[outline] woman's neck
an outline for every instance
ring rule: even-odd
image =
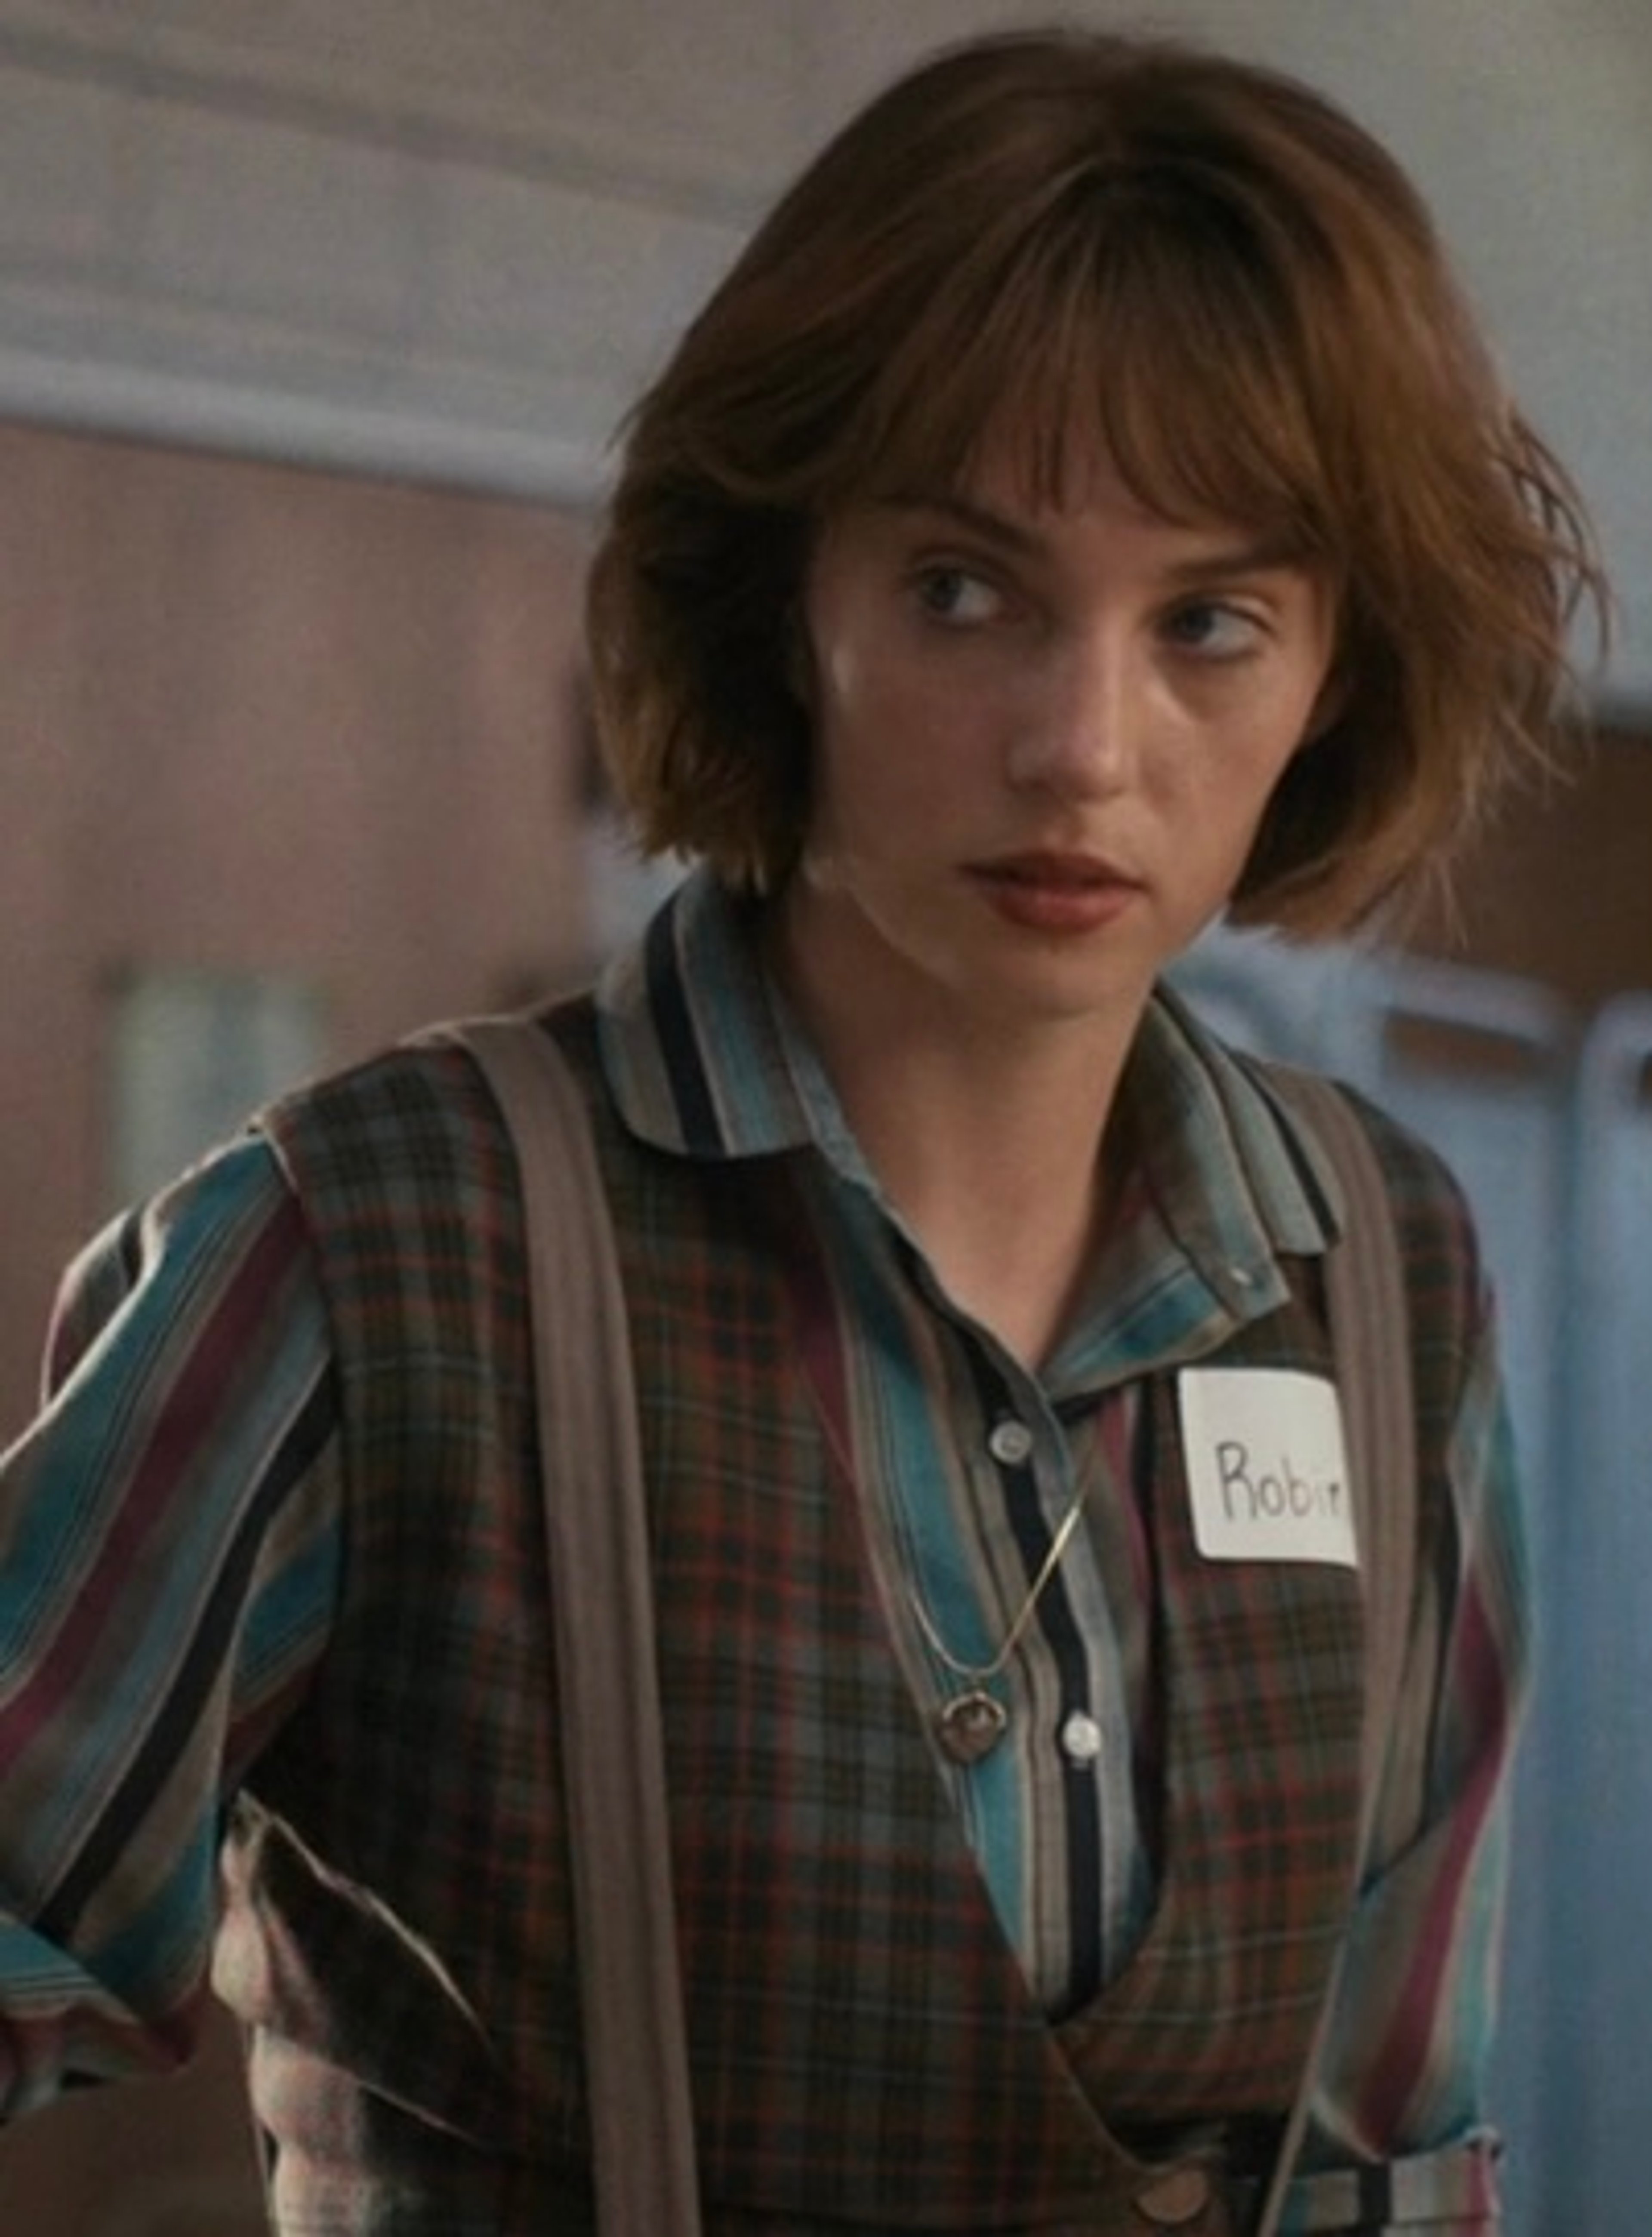
[[[776,952],[783,984],[818,1052],[859,1145],[888,1198],[953,1298],[1031,1367],[1046,1356],[1065,1324],[1103,1225],[1111,1162],[1103,1151],[1120,1078],[1139,1016],[997,1021],[939,1001],[915,1014],[873,983],[856,988],[852,1001],[811,977],[807,958],[786,952],[783,940]]]

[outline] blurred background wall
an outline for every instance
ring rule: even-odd
[[[578,584],[619,413],[772,191],[844,110],[913,52],[944,38],[1047,11],[957,0],[0,0],[0,1439],[22,1423],[55,1273],[78,1241],[175,1146],[198,1147],[266,1086],[434,1017],[567,983],[613,934],[627,890],[590,814],[578,716]],[[1520,808],[1472,866],[1460,922],[1423,927],[1418,946],[1544,990],[1578,1041],[1612,997],[1652,982],[1652,442],[1644,399],[1652,353],[1652,16],[1640,0],[1226,0],[1132,10],[1093,0],[1073,17],[1193,30],[1314,77],[1385,135],[1431,195],[1523,400],[1577,474],[1598,518],[1622,601],[1616,652],[1596,691],[1609,735],[1575,787]],[[260,2227],[232,2059],[220,2039],[197,2076],[67,2108],[0,2140],[0,2233],[52,2237],[236,2237]],[[1572,1534],[1562,1624],[1611,1630],[1635,1547],[1580,1566]],[[1616,1665],[1576,1706],[1630,1738],[1652,1700],[1623,1702]],[[1544,2222],[1527,2206],[1525,2237],[1619,2237],[1609,2208]],[[1535,1880],[1533,1932],[1578,1878],[1564,1845]],[[1559,1960],[1532,1977],[1526,2040],[1544,2041]],[[1643,1900],[1623,1888],[1610,1929],[1652,1940]]]

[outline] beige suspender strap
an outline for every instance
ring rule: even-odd
[[[1328,1314],[1345,1423],[1365,1603],[1367,1712],[1365,1731],[1365,1835],[1370,1832],[1385,1745],[1398,1704],[1413,1600],[1417,1518],[1416,1429],[1405,1278],[1384,1175],[1366,1128],[1345,1093],[1328,1079],[1271,1065],[1267,1082],[1305,1122],[1330,1157],[1342,1190],[1345,1218],[1343,1234],[1325,1261]]]
[[[1265,1083],[1325,1149],[1340,1183],[1345,1215],[1343,1233],[1325,1258],[1327,1309],[1345,1422],[1364,1594],[1366,1647],[1361,1819],[1357,1871],[1362,1873],[1375,1818],[1385,1746],[1398,1706],[1414,1589],[1417,1501],[1414,1409],[1406,1283],[1384,1176],[1365,1128],[1342,1091],[1319,1077],[1271,1063],[1263,1072]],[[1339,1950],[1258,2227],[1257,2237],[1273,2237],[1308,2124],[1318,2069],[1332,2021],[1341,1976],[1343,1951]]]
[[[474,1020],[448,1030],[477,1060],[510,1127],[519,1166],[534,1339],[536,1396],[555,1625],[558,1677],[598,2221],[605,2237],[697,2237],[699,2218],[685,2032],[673,1899],[651,1574],[638,1418],[626,1313],[606,1201],[581,1094],[550,1035],[530,1020]]]

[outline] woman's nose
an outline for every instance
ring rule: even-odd
[[[1101,796],[1127,786],[1135,771],[1146,713],[1141,678],[1135,674],[1127,648],[1099,637],[1071,642],[1047,654],[1028,684],[1008,754],[1011,782],[1057,791],[1076,797]]]

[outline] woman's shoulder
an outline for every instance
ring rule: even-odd
[[[1303,1156],[1313,1159],[1322,1178],[1329,1177],[1333,1231],[1346,1235],[1350,1192],[1367,1184],[1349,1161],[1365,1153],[1380,1216],[1391,1219],[1404,1294],[1415,1399],[1424,1417],[1446,1434],[1495,1335],[1496,1316],[1491,1283],[1470,1198],[1447,1158],[1419,1132],[1358,1087],[1330,1076],[1248,1058],[1246,1063]]]
[[[1333,1174],[1338,1195],[1346,1185],[1347,1138],[1352,1129],[1374,1158],[1391,1211],[1408,1245],[1431,1240],[1433,1247],[1469,1261],[1478,1257],[1474,1215],[1468,1193],[1448,1158],[1424,1134],[1365,1089],[1332,1073],[1248,1054],[1239,1060],[1267,1095],[1278,1123],[1289,1133],[1299,1156],[1306,1156],[1320,1174]]]
[[[491,1193],[512,1184],[513,1171],[506,1131],[492,1092],[463,1040],[465,1020],[433,1026],[377,1050],[347,1066],[307,1082],[266,1106],[253,1121],[301,1199],[350,1195],[367,1199],[446,1198],[456,1186]],[[522,1030],[550,1033],[570,1053],[578,1052],[588,1032],[584,999],[518,1020]]]

